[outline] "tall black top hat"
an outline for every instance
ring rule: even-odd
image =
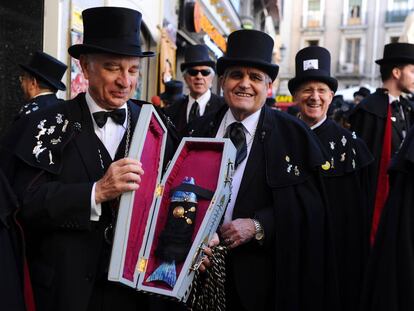
[[[156,54],[153,52],[141,52],[140,32],[142,16],[140,12],[131,9],[116,7],[97,7],[84,10],[82,13],[84,30],[84,35],[83,44],[77,44],[70,47],[67,52],[73,57],[78,59],[81,54],[102,53],[106,53],[129,56],[144,57],[150,57]]]
[[[61,80],[68,66],[51,56],[45,53],[40,51],[36,51],[30,60],[29,64],[18,64],[21,68],[37,78],[39,78],[54,88],[64,91],[66,88],[65,84],[61,82]]]
[[[201,44],[199,45],[192,45],[187,47],[185,51],[184,60],[184,64],[183,62],[180,66],[182,72],[183,71],[188,68],[196,66],[208,66],[213,68],[214,70],[215,66],[215,62],[214,61],[210,59],[207,46]]]
[[[331,59],[329,51],[323,47],[315,46],[309,46],[299,51],[296,55],[295,61],[296,63],[296,76],[288,82],[289,91],[293,94],[302,83],[308,81],[319,81],[327,84],[333,92],[336,92],[338,84],[337,80],[330,76],[330,65]]]
[[[359,95],[365,98],[366,97],[371,94],[371,92],[368,88],[364,87],[360,87],[358,91],[354,92],[353,96],[355,97],[355,96]]]
[[[392,43],[385,45],[384,49],[383,58],[375,61],[379,65],[390,63],[398,64],[399,63],[414,64],[414,44],[406,43]]]
[[[219,76],[223,74],[228,67],[235,66],[247,66],[257,68],[267,73],[273,81],[276,77],[279,69],[278,65],[272,63],[272,56],[274,43],[272,38],[270,36],[263,32],[255,30],[237,30],[229,35],[227,43],[227,50],[225,55],[217,60],[217,72]]]
[[[183,82],[176,80],[171,80],[165,83],[165,92],[161,93],[160,96],[161,99],[173,102],[177,101],[185,97],[183,94]]]

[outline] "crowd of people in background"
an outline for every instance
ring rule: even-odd
[[[229,34],[226,53],[216,61],[212,60],[206,45],[188,45],[181,68],[184,81],[172,79],[165,83],[165,92],[153,96],[151,101],[167,125],[168,139],[165,163],[169,161],[182,137],[229,138],[237,149],[232,186],[232,197],[217,233],[219,239],[208,246],[200,270],[211,269],[210,252],[218,243],[227,247],[225,288],[226,310],[414,310],[414,212],[414,131],[412,127],[414,120],[414,44],[392,43],[385,45],[382,59],[377,60],[383,84],[373,93],[363,85],[354,94],[354,102],[348,102],[336,94],[339,82],[331,74],[331,56],[327,49],[317,46],[305,47],[296,53],[295,74],[287,85],[295,103],[285,111],[279,111],[268,95],[280,67],[272,62],[273,40],[267,33],[254,30],[239,30]],[[56,92],[67,88],[61,81],[67,66],[44,52],[35,52],[27,64],[21,64],[20,83],[26,102],[10,129],[0,141],[0,309],[5,311],[156,310],[185,310],[184,305],[153,298],[107,279],[113,225],[116,217],[115,208],[122,194],[137,189],[145,176],[141,162],[127,157],[129,145],[143,102],[129,100],[138,83],[141,58],[155,56],[152,51],[142,51],[140,39],[141,15],[138,11],[123,8],[104,7],[87,9],[82,13],[85,30],[83,43],[71,46],[67,52],[79,61],[89,85],[87,91],[67,101],[56,98]],[[220,95],[210,90],[216,76],[221,89]]]

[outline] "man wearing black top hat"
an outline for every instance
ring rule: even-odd
[[[182,82],[178,80],[171,80],[165,83],[165,90],[164,92],[160,94],[160,99],[163,101],[164,107],[168,107],[174,103],[180,101],[184,100],[185,97],[183,93],[183,82]]]
[[[217,69],[226,105],[215,114],[203,117],[192,127],[193,136],[212,137],[229,137],[237,148],[234,174],[232,178],[232,198],[225,214],[223,224],[219,231],[221,241],[231,250],[226,258],[226,310],[338,310],[339,299],[337,291],[336,266],[331,242],[330,221],[319,181],[319,169],[325,160],[314,136],[303,123],[289,115],[272,109],[265,105],[267,93],[278,73],[278,66],[272,63],[273,40],[268,34],[254,30],[238,30],[229,35],[226,55],[218,60]]]
[[[338,85],[337,80],[330,76],[330,66],[331,58],[328,50],[318,46],[310,46],[299,51],[296,56],[296,76],[288,82],[288,86],[294,100],[300,110],[300,117],[311,129],[317,135],[328,161],[321,167],[321,171],[333,222],[334,241],[338,262],[339,280],[342,310],[358,310],[359,300],[366,261],[369,250],[368,194],[370,190],[368,182],[368,165],[373,162],[373,157],[362,140],[327,117],[327,112]]]
[[[64,101],[57,98],[55,93],[59,90],[65,91],[66,87],[64,83],[60,82],[67,68],[67,66],[53,57],[41,51],[36,51],[28,64],[19,64],[24,73],[19,77],[22,90],[24,94],[24,98],[27,102],[20,110],[17,118],[58,103]]]
[[[372,311],[405,310],[414,310],[414,262],[413,258],[414,224],[413,204],[414,200],[414,130],[412,126],[398,152],[393,158],[388,171],[390,179],[390,186],[389,195],[384,208],[367,270],[364,290],[362,294],[362,302],[360,310]]]
[[[353,104],[354,103],[356,105],[358,104],[364,99],[371,94],[371,92],[368,88],[364,87],[360,87],[358,91],[354,92],[353,96],[354,98]]]
[[[223,106],[222,99],[210,90],[215,73],[215,62],[211,60],[208,54],[208,48],[204,45],[191,45],[186,48],[185,53],[185,61],[180,66],[183,73],[185,82],[189,90],[189,95],[173,104],[165,109],[166,115],[170,117],[179,133],[184,134],[187,124],[205,114],[214,113]]]
[[[141,13],[132,9],[109,7],[87,9],[82,12],[84,27],[84,43],[71,46],[68,51],[72,57],[79,59],[85,77],[89,82],[88,90],[73,99],[30,115],[17,121],[8,136],[2,141],[3,147],[15,157],[8,167],[8,175],[21,202],[20,218],[26,231],[28,261],[34,288],[37,310],[81,311],[86,310],[147,310],[146,298],[134,289],[109,282],[107,276],[112,239],[112,229],[116,219],[116,210],[119,197],[122,193],[138,189],[143,171],[140,161],[125,158],[140,111],[140,106],[129,100],[138,84],[141,57],[152,57],[154,52],[142,52],[140,41]]]
[[[349,118],[352,130],[365,141],[375,160],[371,168],[370,176],[373,189],[370,200],[372,218],[371,241],[373,242],[379,221],[382,208],[385,202],[389,187],[388,182],[387,169],[391,158],[398,150],[414,120],[414,105],[402,97],[401,93],[409,93],[414,91],[414,45],[407,43],[392,43],[385,46],[383,58],[375,62],[380,65],[380,70],[383,86],[365,99],[354,109]]]

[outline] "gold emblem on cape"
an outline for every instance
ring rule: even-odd
[[[325,170],[329,170],[331,166],[328,160],[327,162],[326,160],[325,164],[321,165],[322,169]]]
[[[182,206],[178,206],[174,208],[173,212],[173,216],[176,218],[182,218],[184,215],[185,211],[183,207]]]

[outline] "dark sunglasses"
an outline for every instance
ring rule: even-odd
[[[212,70],[206,69],[201,70],[193,69],[188,69],[187,72],[190,76],[197,76],[199,72],[200,74],[201,72],[202,76],[206,76],[210,75],[211,71]]]

